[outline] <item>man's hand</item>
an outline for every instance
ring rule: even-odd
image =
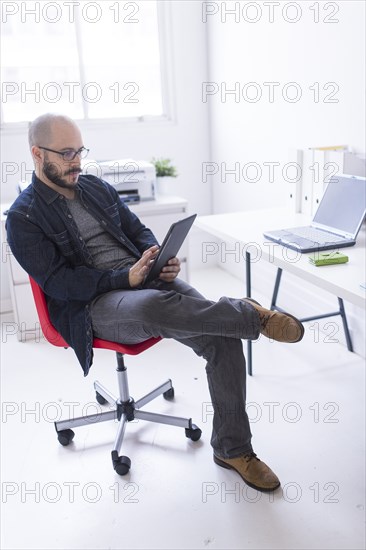
[[[181,269],[180,266],[180,261],[177,257],[170,259],[164,267],[163,267],[161,272],[159,276],[160,279],[166,282],[170,282],[174,280],[178,275]]]
[[[159,249],[159,248],[156,244],[145,251],[140,259],[130,268],[129,273],[129,283],[132,288],[139,286],[143,281],[149,270],[151,262],[157,254]]]

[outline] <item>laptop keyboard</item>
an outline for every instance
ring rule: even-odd
[[[318,243],[336,243],[342,241],[344,241],[344,237],[338,236],[334,234],[311,227],[298,227],[296,228],[291,228],[291,233],[295,235],[309,240]]]

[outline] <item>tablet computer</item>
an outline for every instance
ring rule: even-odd
[[[176,257],[178,252],[186,237],[197,215],[195,214],[180,220],[172,224],[160,247],[159,251],[152,264],[150,270],[145,278],[143,285],[144,286],[148,283],[159,277],[160,272],[170,259]]]

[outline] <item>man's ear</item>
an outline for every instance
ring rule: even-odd
[[[33,157],[36,163],[37,163],[41,164],[42,160],[42,154],[41,149],[37,146],[32,146],[31,151]]]

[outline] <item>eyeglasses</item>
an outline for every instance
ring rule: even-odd
[[[85,158],[88,154],[89,153],[89,149],[82,147],[78,150],[76,151],[72,149],[68,149],[64,151],[58,151],[50,149],[45,147],[39,146],[39,148],[47,151],[56,153],[62,156],[64,161],[72,161],[76,158],[77,154],[80,158]]]

